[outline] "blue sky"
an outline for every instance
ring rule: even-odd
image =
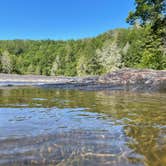
[[[108,30],[120,27],[127,27],[129,26],[125,21],[129,11],[134,9],[134,0],[0,0],[0,7],[1,5],[0,14],[0,39],[64,39],[75,39],[95,36]]]

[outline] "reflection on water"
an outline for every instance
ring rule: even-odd
[[[52,165],[90,165],[94,166],[101,165],[132,166],[140,166],[144,165],[153,166],[166,166],[166,94],[160,94],[156,93],[150,94],[122,92],[91,92],[68,90],[62,90],[35,88],[24,88],[0,89],[0,165]]]

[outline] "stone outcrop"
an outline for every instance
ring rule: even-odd
[[[36,85],[46,87],[58,88],[69,89],[95,90],[103,90],[107,89],[112,90],[121,90],[142,91],[157,91],[166,92],[166,70],[160,71],[146,69],[142,70],[130,69],[122,69],[100,76],[76,77],[68,77],[60,76],[56,77],[52,76],[46,76],[24,75],[25,76],[20,75],[0,74],[0,85],[32,85]]]
[[[166,70],[160,71],[146,69],[142,70],[128,69],[122,69],[105,75],[100,77],[98,81],[99,82],[104,84],[108,84],[114,86],[119,86],[124,88],[122,89],[137,91],[166,91]]]

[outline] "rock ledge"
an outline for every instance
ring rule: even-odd
[[[93,90],[102,90],[106,89],[113,90],[120,90],[141,91],[157,91],[166,92],[166,70],[159,71],[146,69],[140,70],[134,69],[130,69],[126,68],[128,69],[122,69],[100,76],[75,77],[53,76],[46,76],[26,75],[4,74],[0,74],[0,85],[2,86],[15,85],[35,85],[39,86],[56,88],[71,89]]]

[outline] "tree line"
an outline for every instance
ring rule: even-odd
[[[112,71],[123,67],[138,68],[147,68],[161,70],[166,68],[166,13],[165,15],[166,7],[165,0],[136,0],[135,3],[136,7],[135,11],[130,12],[126,21],[132,25],[129,29],[122,29],[122,28],[109,31],[93,38],[89,38],[78,40],[59,41],[49,40],[0,40],[0,72],[5,73],[30,74],[49,75],[63,75],[67,76],[98,75]]]

